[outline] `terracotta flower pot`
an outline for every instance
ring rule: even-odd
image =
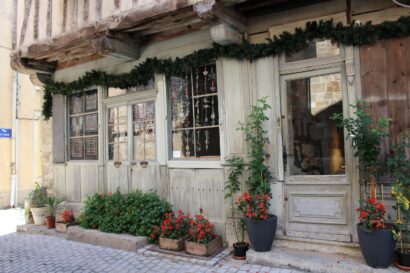
[[[199,256],[210,256],[216,253],[222,249],[222,240],[219,236],[217,237],[207,244],[201,244],[196,242],[188,241],[190,240],[185,240],[185,249],[186,253]]]
[[[51,229],[54,228],[55,228],[55,216],[47,216],[46,219],[46,224],[47,228]]]
[[[69,226],[72,226],[76,224],[74,223],[68,223],[56,222],[56,230],[57,232],[66,233],[67,230]]]
[[[175,251],[180,251],[184,250],[184,240],[182,239],[178,240],[176,239],[172,239],[161,237],[159,237],[159,247],[162,249],[170,250]]]
[[[397,258],[397,260],[395,264],[398,268],[404,271],[410,271],[410,253],[402,253],[399,248],[396,252]]]

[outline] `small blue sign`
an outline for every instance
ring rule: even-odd
[[[0,138],[11,138],[12,136],[12,129],[2,128],[0,128]]]

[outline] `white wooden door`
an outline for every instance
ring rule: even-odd
[[[333,113],[346,111],[344,74],[342,66],[281,76],[281,98],[283,150],[283,157],[285,181],[285,198],[284,231],[287,236],[338,241],[352,241],[351,199],[351,186],[348,179],[346,165],[345,140],[342,129],[338,128],[330,118]]]
[[[121,193],[128,193],[130,189],[129,182],[130,171],[129,148],[130,144],[129,139],[129,107],[125,102],[114,106],[107,107],[106,116],[107,125],[106,128],[106,152],[106,166],[107,192],[113,192],[119,189]]]
[[[144,192],[155,191],[157,188],[157,181],[159,178],[159,165],[157,159],[157,146],[156,144],[157,136],[155,114],[155,100],[147,100],[143,101],[135,102],[130,105],[131,111],[131,152],[130,156],[131,160],[131,166],[130,170],[131,174],[131,190],[134,191],[138,189]]]

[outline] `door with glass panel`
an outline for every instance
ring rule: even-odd
[[[107,110],[107,160],[106,168],[107,174],[107,192],[113,192],[118,189],[123,193],[129,193],[129,168],[130,164],[129,155],[129,148],[130,144],[129,137],[129,106],[126,104],[119,104],[117,105],[108,107]]]
[[[156,183],[158,167],[156,159],[156,139],[155,116],[155,103],[152,99],[148,101],[135,101],[108,107],[107,112],[107,157],[108,161],[107,168],[107,185],[108,191],[114,191],[118,188],[124,193],[138,189],[147,192],[156,188]]]
[[[283,157],[285,180],[285,203],[286,207],[285,220],[285,235],[289,236],[339,241],[351,241],[352,228],[350,186],[346,173],[345,140],[342,129],[338,128],[331,118],[333,113],[339,113],[344,111],[343,99],[344,95],[344,77],[342,67],[337,67],[281,76],[281,100],[283,145]]]

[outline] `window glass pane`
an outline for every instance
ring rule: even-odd
[[[342,103],[342,95],[341,74],[332,74],[314,77],[286,81],[288,119],[289,127],[289,143],[291,147],[288,148],[288,163],[290,167],[290,173],[294,175],[320,175],[343,174],[345,162],[344,153],[344,148],[343,129],[337,127],[335,123],[330,118],[333,113],[343,112]]]
[[[310,43],[309,43],[308,47],[300,51],[289,56],[288,54],[285,58],[287,62],[291,62],[309,59],[327,57],[336,56],[340,54],[340,50],[337,44],[332,44],[331,40],[324,40],[320,41],[314,41]]]
[[[155,102],[145,102],[133,105],[133,123],[134,145],[134,160],[156,160],[156,141],[155,118]]]
[[[84,159],[84,143],[83,138],[76,138],[70,140],[70,158],[74,160],[80,160]]]
[[[108,159],[115,161],[124,161],[128,159],[128,125],[127,121],[128,111],[128,106],[119,106],[119,107],[108,108]]]
[[[172,157],[177,159],[190,158],[205,158],[210,157],[215,158],[220,156],[219,123],[216,69],[215,64],[195,68],[185,74],[178,77],[173,75],[170,79],[170,91],[172,122]]]
[[[90,137],[84,139],[85,141],[85,159],[88,160],[97,160],[98,158],[98,137]]]
[[[151,79],[148,83],[147,85],[143,85],[134,87],[128,89],[114,88],[112,87],[108,88],[108,92],[107,96],[109,97],[113,97],[122,95],[135,93],[145,91],[150,91],[155,89],[155,83],[154,79]]]
[[[70,144],[69,155],[71,160],[98,160],[98,95],[97,90],[90,90],[92,91],[80,92],[69,97],[69,107],[69,146]]]

